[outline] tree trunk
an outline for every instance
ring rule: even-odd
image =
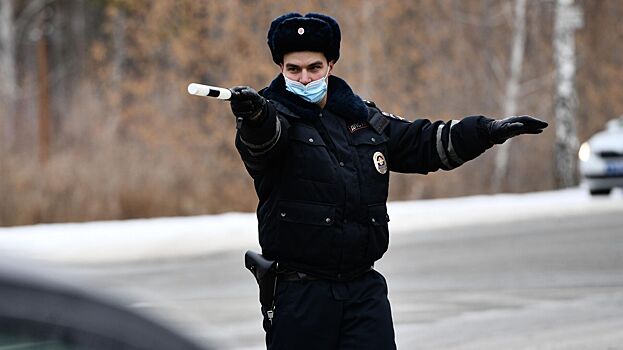
[[[576,128],[576,118],[577,102],[575,86],[575,73],[576,69],[574,31],[582,25],[582,14],[581,9],[573,5],[573,0],[557,0],[554,26],[554,57],[556,69],[556,86],[555,109],[556,132],[555,153],[555,178],[557,187],[562,188],[577,185],[576,155],[579,145]]]
[[[0,225],[5,224],[9,218],[9,211],[11,207],[10,201],[11,199],[8,195],[8,159],[9,149],[13,143],[14,133],[13,131],[17,80],[16,71],[15,32],[13,8],[13,0],[4,0],[0,2],[0,121]]]
[[[117,8],[114,14],[113,20],[112,41],[113,51],[112,70],[110,77],[110,86],[113,92],[112,98],[111,115],[108,125],[109,136],[113,138],[115,137],[121,122],[123,105],[122,105],[123,97],[122,85],[124,73],[124,67],[126,59],[126,28],[127,30],[126,16],[122,9]]]
[[[509,116],[514,115],[517,111],[517,102],[520,89],[520,81],[524,57],[525,48],[526,26],[526,0],[516,0],[515,4],[513,30],[513,39],[511,51],[510,69],[510,73],[507,81],[504,102],[504,116]],[[510,148],[513,140],[509,139],[503,144],[498,146],[495,159],[494,172],[491,185],[492,192],[499,192],[502,188],[504,180],[508,172],[508,168]]]
[[[371,26],[374,9],[373,10],[374,5],[373,0],[364,0],[361,4],[361,21],[363,32],[364,30],[363,36],[364,40],[360,40],[359,45],[359,58],[362,68],[360,72],[362,80],[360,91],[361,96],[365,99],[372,99],[372,90],[371,92],[373,67],[372,58],[372,54],[370,46],[371,37],[375,29]]]
[[[0,137],[2,138],[0,147],[4,150],[10,147],[14,138],[13,125],[17,87],[16,64],[15,39],[15,33],[13,0],[4,0],[0,2],[0,77],[0,107],[3,112],[0,116]]]
[[[38,126],[39,148],[39,159],[42,164],[46,164],[49,156],[50,136],[50,107],[48,69],[48,44],[45,29],[46,24],[44,20],[41,21],[41,35],[37,43],[38,86],[39,96]]]

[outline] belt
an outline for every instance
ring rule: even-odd
[[[346,276],[338,275],[337,279],[329,277],[318,277],[307,274],[302,272],[290,270],[286,270],[278,273],[278,279],[282,281],[315,281],[319,280],[342,281],[346,281],[351,280],[360,276],[372,270],[374,266],[370,266],[353,273],[347,274]]]
[[[278,275],[278,279],[282,281],[314,281],[319,280],[321,279],[307,274],[305,273],[293,271],[287,271],[289,272],[284,272]]]

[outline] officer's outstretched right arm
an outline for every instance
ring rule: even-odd
[[[252,88],[245,86],[232,87],[231,108],[237,119],[237,125],[236,146],[249,173],[253,176],[258,175],[275,160],[282,149],[287,131],[284,120],[280,119],[271,103],[261,96]]]

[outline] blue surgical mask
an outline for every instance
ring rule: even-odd
[[[284,75],[286,90],[287,90],[299,96],[305,100],[312,103],[317,103],[323,99],[326,94],[328,89],[327,80],[329,69],[326,75],[322,78],[311,82],[305,85],[297,81],[292,80],[288,78]]]

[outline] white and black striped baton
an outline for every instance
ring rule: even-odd
[[[192,95],[210,97],[216,98],[222,100],[230,100],[232,95],[232,91],[226,88],[212,86],[195,83],[190,83],[187,88],[188,93]]]

